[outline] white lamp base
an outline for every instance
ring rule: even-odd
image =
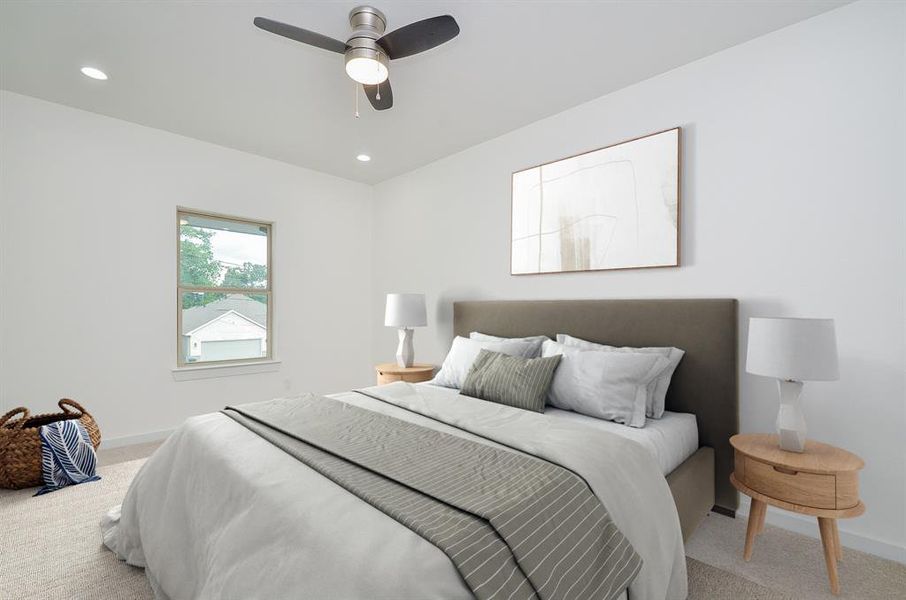
[[[398,328],[399,343],[396,355],[397,363],[399,367],[407,368],[412,366],[414,359],[413,338],[414,330],[410,328]]]
[[[801,394],[803,387],[803,383],[799,381],[778,380],[778,385],[780,396],[780,406],[777,419],[777,428],[780,440],[780,448],[787,451],[801,453],[805,451],[806,431],[806,425],[801,406]]]

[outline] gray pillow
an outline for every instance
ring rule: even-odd
[[[477,341],[519,341],[528,342],[534,344],[534,351],[527,356],[532,358],[540,356],[543,342],[552,340],[547,336],[542,335],[514,338],[508,338],[490,335],[479,332],[470,332],[469,339]]]
[[[482,349],[472,366],[463,384],[461,394],[522,409],[543,413],[546,398],[555,371],[560,361],[560,356],[540,358],[522,358]]]

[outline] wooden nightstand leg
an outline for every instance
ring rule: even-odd
[[[833,527],[833,538],[836,556],[837,561],[842,561],[842,546],[840,542],[838,523],[838,519],[832,519]]]
[[[762,509],[760,510],[758,522],[758,526],[756,534],[760,534],[763,533],[765,524],[767,506],[766,503],[762,503],[763,505]]]
[[[834,595],[839,594],[839,583],[837,569],[837,560],[834,537],[835,520],[830,518],[818,517],[818,523],[824,551],[825,559],[831,590]]]
[[[749,561],[752,554],[754,541],[756,536],[759,531],[759,525],[763,520],[766,509],[766,505],[763,501],[757,500],[753,498],[751,502],[744,551],[744,560]]]

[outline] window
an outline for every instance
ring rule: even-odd
[[[178,209],[177,354],[179,366],[199,364],[260,361],[272,358],[272,322],[273,316],[271,243],[272,223]]]

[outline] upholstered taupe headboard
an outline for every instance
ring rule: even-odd
[[[666,400],[666,410],[693,413],[697,417],[700,445],[715,448],[715,503],[720,512],[735,512],[739,498],[728,480],[734,464],[729,438],[738,432],[737,303],[736,299],[647,299],[641,300],[486,301],[454,302],[454,330],[456,335],[467,337],[472,330],[504,337],[567,334],[595,342],[618,346],[674,346],[686,352],[672,379]]]

